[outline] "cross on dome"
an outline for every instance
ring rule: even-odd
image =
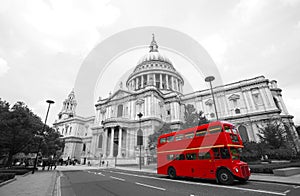
[[[158,52],[158,46],[155,40],[155,36],[153,32],[152,37],[152,41],[150,46],[148,47],[150,47],[150,51],[148,52]]]

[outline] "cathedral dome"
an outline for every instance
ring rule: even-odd
[[[158,52],[150,52],[146,54],[138,61],[137,65],[143,64],[143,63],[151,61],[158,61],[165,62],[171,65],[172,65],[172,63],[169,58],[157,51]]]
[[[140,58],[133,72],[129,77],[126,83],[129,90],[135,91],[146,87],[147,86],[154,86],[161,90],[166,91],[173,91],[182,92],[182,87],[184,83],[183,79],[179,73],[175,69],[170,59],[158,51],[158,46],[153,35],[152,41],[149,47],[150,51],[146,54]]]

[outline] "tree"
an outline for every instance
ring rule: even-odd
[[[265,144],[271,148],[272,149],[278,149],[281,147],[285,147],[286,139],[285,134],[286,136],[285,130],[282,126],[281,122],[277,120],[270,120],[268,121],[267,121],[264,127],[259,127],[258,134],[257,134],[260,139],[260,142]]]
[[[7,165],[11,165],[13,155],[24,151],[24,149],[31,145],[35,142],[34,136],[37,132],[41,128],[43,124],[41,120],[37,115],[33,114],[31,110],[22,102],[17,102],[14,106],[10,108],[10,104],[5,101],[0,100],[0,148],[2,149],[2,153],[8,154],[8,158]]]
[[[204,124],[209,123],[209,122],[205,116],[204,116],[202,111],[201,111],[198,113],[195,108],[194,105],[190,104],[188,104],[185,106],[184,119],[185,121],[181,128],[185,129],[191,127],[198,126]]]
[[[161,135],[172,132],[172,129],[171,129],[169,124],[165,123],[164,123],[161,128],[159,128],[157,132],[156,130],[153,134],[149,135],[148,140],[148,146],[150,150],[151,151],[156,150],[157,142],[158,139],[160,135]]]
[[[21,102],[17,102],[12,108],[9,103],[0,99],[0,153],[3,155],[7,155],[8,159],[6,165],[9,166],[11,165],[13,156],[18,153],[36,153],[38,149],[40,141],[41,143],[41,150],[42,154],[47,156],[50,155],[55,155],[56,153],[63,145],[62,141],[59,140],[60,134],[56,131],[46,125],[43,133],[41,132],[43,128],[44,124],[41,120],[41,118],[34,114],[25,104]]]

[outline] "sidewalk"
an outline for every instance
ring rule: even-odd
[[[51,171],[38,171],[33,174],[30,172],[22,176],[16,176],[16,180],[13,181],[5,185],[0,187],[0,195],[7,196],[52,196],[54,191],[55,191],[55,182],[57,174],[58,173],[54,170],[49,170]]]

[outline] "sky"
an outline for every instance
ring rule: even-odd
[[[51,107],[47,124],[52,125],[62,107],[62,103],[73,88],[80,66],[89,53],[102,41],[118,32],[136,27],[149,26],[160,26],[170,28],[185,33],[197,41],[206,49],[216,64],[221,75],[224,83],[230,83],[263,75],[270,80],[277,80],[279,87],[283,90],[282,95],[289,113],[294,116],[294,122],[300,126],[300,53],[300,0],[191,0],[187,1],[177,0],[153,0],[149,1],[141,0],[83,0],[0,0],[0,98],[13,104],[18,101],[23,101],[38,115],[44,120],[46,114],[47,106],[46,100],[51,99],[56,102]],[[100,84],[105,81],[106,90],[99,91],[99,96],[106,98],[111,90],[115,89],[122,77],[136,66],[136,63],[145,52],[139,49],[117,59],[105,72],[106,77],[117,72],[120,77],[110,78],[109,85],[104,77],[99,79]],[[177,70],[186,78],[197,78],[186,73],[183,66],[179,66],[182,59],[170,54],[172,62]],[[118,70],[114,67],[120,62],[127,65]],[[195,81],[188,80],[191,86],[196,90]],[[145,40],[145,45],[150,44],[151,34],[149,40]],[[157,40],[159,45],[159,34]]]

